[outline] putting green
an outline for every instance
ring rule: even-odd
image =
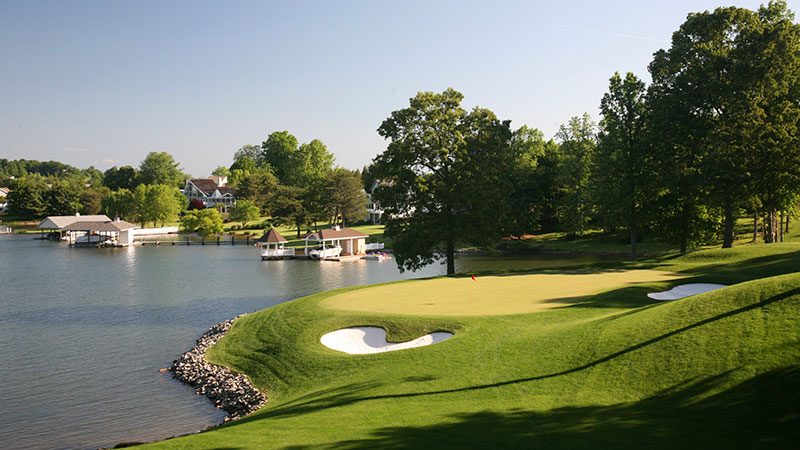
[[[377,286],[347,292],[324,299],[320,305],[329,309],[423,315],[460,315],[465,316],[514,314],[532,312],[565,306],[575,303],[583,297],[609,289],[623,287],[639,283],[668,281],[686,277],[677,273],[653,270],[610,270],[574,273],[479,276],[474,282],[470,277],[460,278],[440,278]]]

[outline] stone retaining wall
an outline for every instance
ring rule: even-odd
[[[266,403],[266,396],[253,386],[245,375],[233,373],[230,369],[212,364],[206,361],[205,357],[206,351],[228,332],[233,322],[240,316],[213,326],[197,340],[195,346],[175,360],[169,370],[173,377],[194,387],[196,393],[207,396],[215,405],[228,413],[225,421],[241,418],[257,410]]]

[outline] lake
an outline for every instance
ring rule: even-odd
[[[256,311],[305,295],[335,288],[442,274],[445,270],[440,264],[429,266],[420,271],[400,273],[394,261],[320,262],[297,260],[261,262],[256,248],[244,246],[151,246],[116,249],[70,249],[63,243],[36,240],[24,235],[0,235],[0,354],[4,358],[0,370],[0,434],[3,448],[16,449],[46,448],[71,449],[111,447],[121,442],[150,441],[192,432],[222,421],[225,414],[191,389],[159,371],[194,344],[195,339],[212,325],[240,314]],[[597,260],[591,257],[569,258],[560,257],[498,258],[471,256],[458,259],[457,271],[509,268],[522,269],[567,265]]]

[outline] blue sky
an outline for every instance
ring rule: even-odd
[[[93,165],[103,171],[113,165],[138,165],[150,150],[172,153],[185,170],[196,176],[205,176],[218,165],[231,165],[234,151],[244,144],[259,144],[274,130],[288,130],[302,142],[320,138],[344,168],[361,168],[387,146],[375,131],[391,111],[403,108],[418,91],[441,91],[451,86],[465,94],[464,107],[488,107],[502,119],[511,119],[513,129],[525,124],[540,129],[549,139],[570,117],[588,112],[597,120],[599,103],[614,72],[632,71],[649,82],[647,67],[655,51],[665,47],[688,13],[731,4],[707,1],[507,2],[465,1],[411,2],[288,2],[0,1],[0,157],[63,161],[83,168]],[[761,2],[741,1],[734,5],[755,10]],[[791,10],[800,10],[799,0],[787,2]]]

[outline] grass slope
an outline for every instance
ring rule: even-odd
[[[203,433],[151,444],[151,448],[334,448],[357,449],[392,448],[792,448],[800,441],[800,279],[800,246],[785,244],[693,253],[682,258],[663,258],[638,266],[683,272],[689,281],[714,281],[738,285],[674,302],[651,302],[644,294],[657,288],[667,288],[680,282],[666,281],[623,287],[598,294],[577,305],[526,314],[483,317],[408,316],[329,310],[318,305],[327,298],[355,289],[351,288],[302,298],[239,319],[228,335],[209,351],[209,360],[247,373],[258,386],[266,386],[270,402],[254,415]],[[324,348],[317,339],[326,332],[356,324],[385,326],[392,341],[403,341],[437,329],[455,332],[455,337],[430,347],[372,355],[345,355]],[[412,283],[389,284],[399,291]]]

